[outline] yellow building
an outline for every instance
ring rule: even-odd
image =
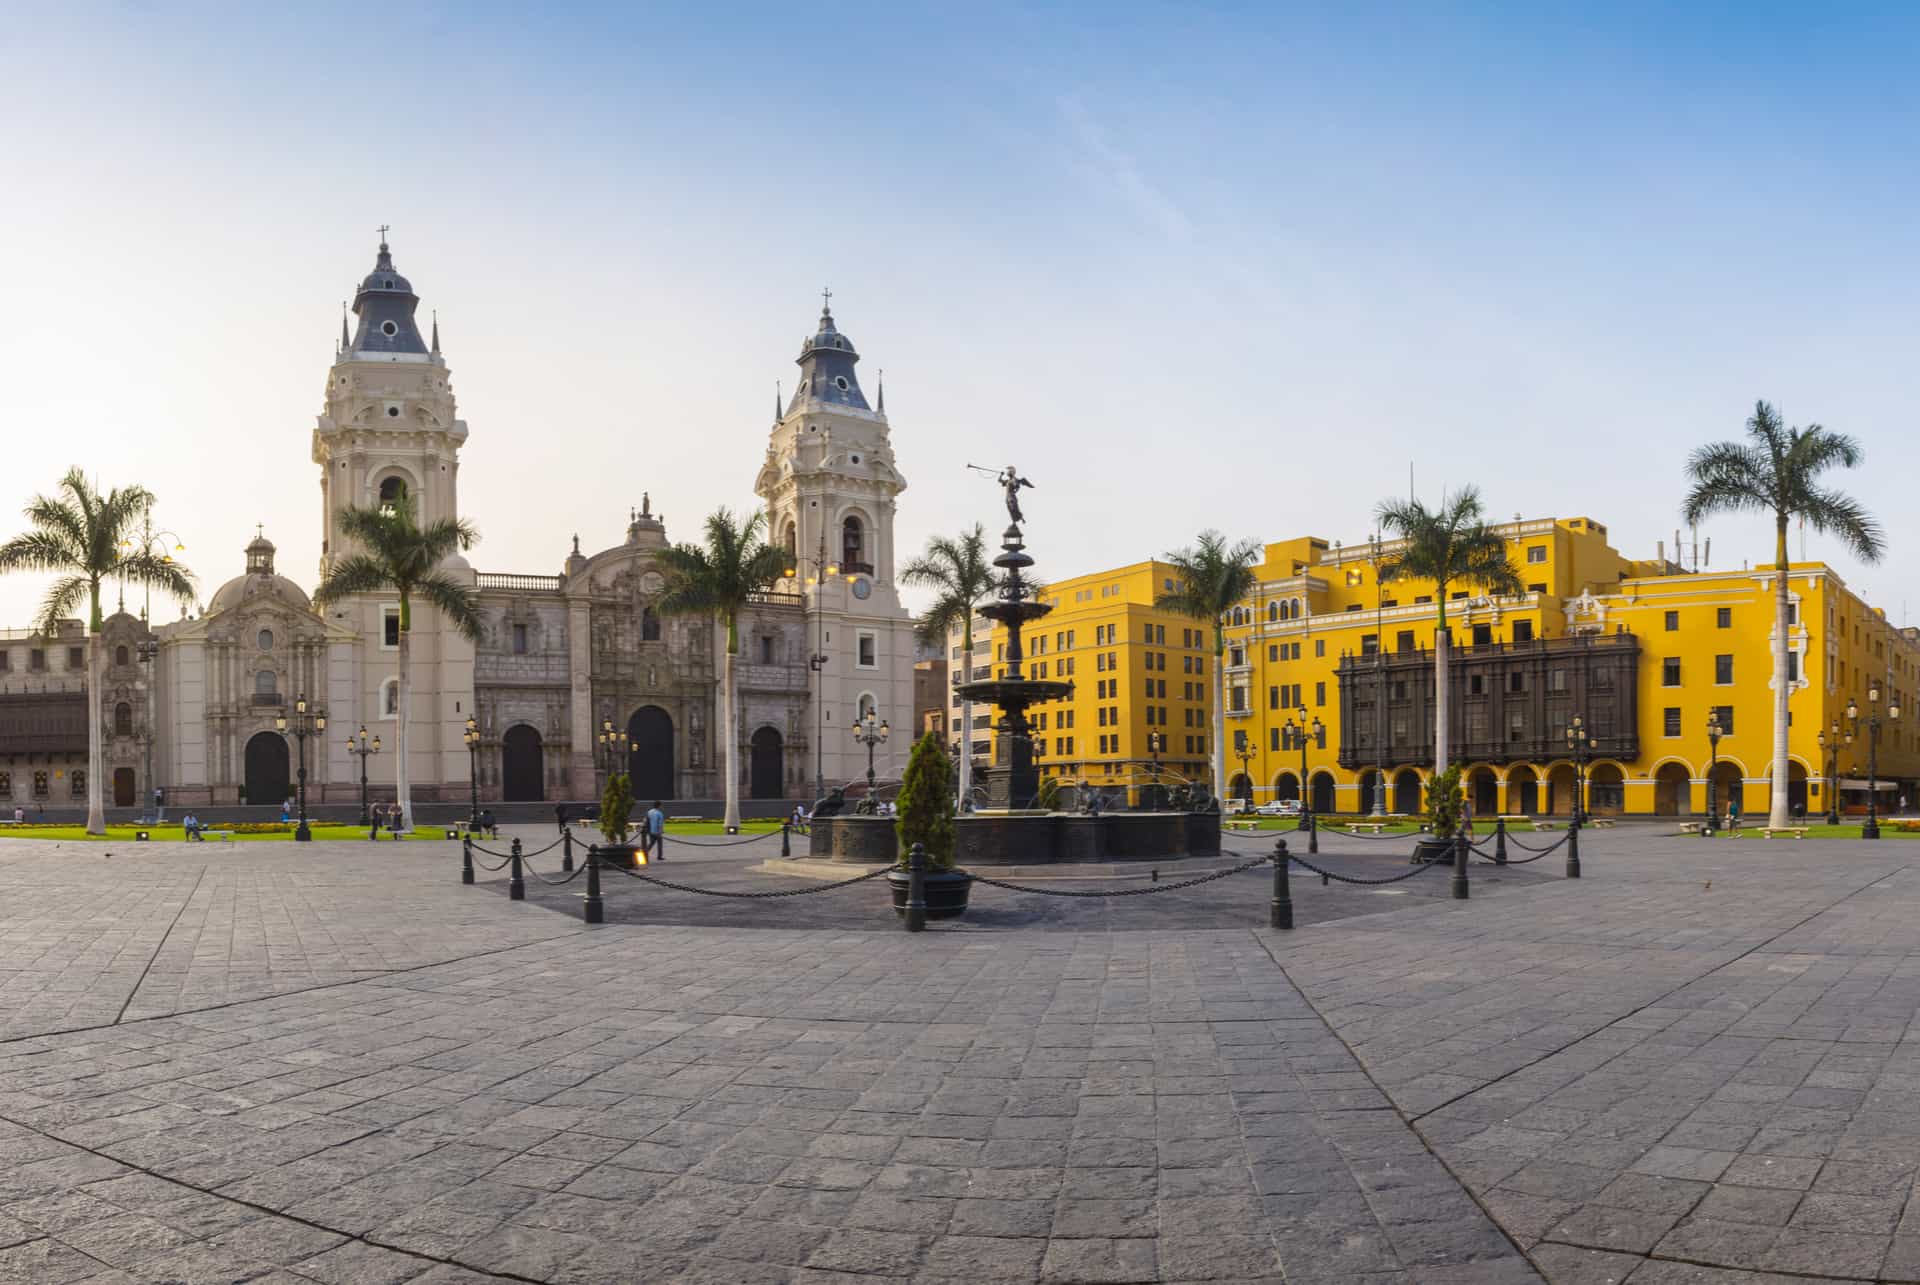
[[[1527,592],[1491,601],[1464,587],[1450,590],[1449,745],[1477,814],[1568,812],[1576,777],[1564,733],[1576,716],[1592,737],[1586,804],[1595,814],[1705,812],[1711,768],[1717,809],[1738,797],[1746,814],[1764,818],[1771,796],[1773,578],[1772,568],[1687,571],[1663,558],[1634,561],[1615,551],[1600,523],[1578,517],[1499,524]],[[1229,616],[1226,712],[1229,794],[1256,800],[1299,797],[1302,778],[1316,812],[1420,811],[1432,765],[1432,646],[1438,610],[1431,581],[1379,582],[1377,570],[1395,542],[1343,545],[1303,537],[1268,545],[1255,593]],[[1878,758],[1881,808],[1913,797],[1920,756],[1911,701],[1920,664],[1920,630],[1894,628],[1822,562],[1792,566],[1790,797],[1812,814],[1826,812],[1835,775],[1846,812],[1866,810],[1869,714],[1882,713]],[[1837,728],[1841,747],[1830,765],[1819,738]],[[1724,731],[1715,757],[1707,732],[1711,714]],[[1845,716],[1850,700],[1858,707],[1857,737]]]
[[[1172,587],[1173,571],[1164,562],[1150,561],[1048,583],[1038,599],[1054,607],[1049,615],[1023,630],[1027,677],[1073,681],[1071,697],[1035,705],[1030,712],[1036,760],[1043,778],[1131,793],[1157,779],[1209,779],[1210,643],[1204,623],[1153,607],[1156,595]],[[976,617],[973,677],[1000,676],[1004,670],[1005,632],[997,624]],[[991,759],[991,707],[975,706],[973,754],[982,767]],[[957,630],[949,638],[949,655],[956,675],[966,668]],[[958,737],[962,702],[955,698],[951,704],[950,731]],[[1148,738],[1151,733],[1165,737],[1157,755]]]

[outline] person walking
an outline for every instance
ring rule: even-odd
[[[652,860],[664,861],[664,855],[660,852],[666,818],[659,800],[655,800],[645,816],[645,831]]]

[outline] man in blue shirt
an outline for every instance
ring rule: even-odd
[[[664,855],[660,852],[665,820],[660,801],[656,800],[645,815],[645,823],[648,849],[653,855],[652,860],[664,861]]]

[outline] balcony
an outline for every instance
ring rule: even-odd
[[[276,708],[285,706],[285,699],[283,693],[273,692],[256,692],[250,695],[249,703],[250,707],[271,707]]]
[[[476,573],[476,587],[480,589],[495,589],[528,592],[550,592],[559,590],[565,578],[556,575],[505,573]]]

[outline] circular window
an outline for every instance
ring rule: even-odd
[[[843,375],[835,378],[835,385],[844,392],[850,387],[849,382]]]
[[[382,333],[390,337],[397,334],[397,326],[395,322],[389,320],[382,323],[381,328]]]
[[[387,409],[388,416],[396,418],[400,416],[400,409],[396,406],[389,406]]]
[[[868,599],[872,591],[871,583],[865,579],[860,579],[855,581],[852,587],[852,592],[857,599],[864,600]]]
[[[861,457],[858,453],[851,456],[851,463],[857,464],[861,462]]]

